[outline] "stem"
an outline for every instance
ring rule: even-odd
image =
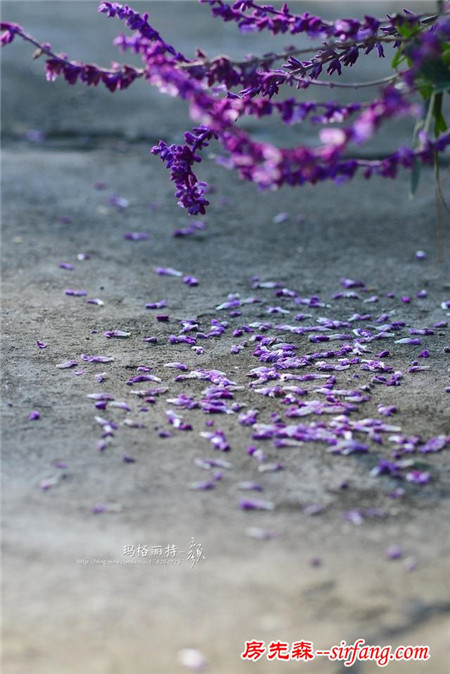
[[[32,36],[23,32],[16,33],[24,40],[34,45],[39,50],[35,57],[37,58],[44,54],[59,61],[68,65],[82,65],[82,64],[69,60],[68,58],[60,54],[53,52],[51,49],[40,43]],[[105,74],[117,74],[117,71],[99,66],[95,64],[90,64],[98,71]],[[136,73],[137,77],[143,77],[145,70],[142,68],[133,68]]]
[[[395,81],[399,78],[399,74],[394,74],[396,75],[389,76],[376,80],[372,80],[367,82],[351,83],[347,83],[327,82],[314,80],[309,78],[299,77],[292,78],[296,81],[314,85],[319,86],[325,86],[331,88],[347,88],[354,89],[373,86],[386,83]]]
[[[216,61],[224,58],[228,59],[231,65],[238,67],[244,68],[249,65],[260,63],[272,62],[294,56],[311,53],[316,51],[321,48],[316,45],[310,47],[286,51],[279,53],[271,53],[264,57],[260,57],[256,56],[250,59],[242,61],[233,61],[225,54],[217,56],[210,60],[207,58],[192,60],[185,64],[181,64],[180,68],[189,69],[190,67],[211,65]],[[354,46],[360,49],[368,46],[368,44],[377,42],[392,43],[406,42],[408,38],[401,38],[383,37],[381,36],[376,38],[371,38],[364,42],[359,43],[354,41],[324,43],[324,47],[344,50],[350,47]]]

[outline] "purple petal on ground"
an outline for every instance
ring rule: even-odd
[[[404,560],[405,571],[410,572],[414,571],[417,565],[416,560],[414,557],[409,557]]]
[[[164,276],[170,276],[179,277],[183,276],[182,272],[170,267],[157,267],[155,272],[159,275]]]
[[[120,330],[113,330],[111,331],[107,331],[103,333],[103,337],[104,336],[109,339],[110,338],[127,338],[131,336],[131,333]]]
[[[65,289],[64,292],[66,295],[71,296],[76,296],[78,297],[87,295],[87,291],[83,290],[69,289]]]
[[[275,224],[280,224],[288,220],[289,218],[289,214],[285,212],[281,212],[277,214],[272,218],[272,222]]]
[[[273,510],[275,506],[273,502],[257,499],[241,499],[239,503],[239,507],[243,510]]]
[[[129,206],[129,200],[123,197],[121,197],[115,194],[114,194],[110,197],[109,201],[109,204],[116,207],[118,211],[121,211],[125,209]]]
[[[283,467],[281,463],[277,462],[273,463],[265,463],[259,466],[258,467],[258,472],[277,472],[283,469]]]
[[[189,488],[192,490],[201,490],[201,491],[214,489],[216,487],[216,483],[213,481],[201,481],[199,482],[195,482],[190,484]]]
[[[59,482],[61,478],[58,475],[45,479],[40,482],[40,487],[42,491],[48,491],[51,487],[55,486]]]
[[[126,232],[124,235],[124,239],[128,240],[137,241],[148,240],[150,235],[146,232]]]
[[[398,340],[394,340],[396,341],[393,343],[400,344],[419,345],[421,344],[421,340],[417,338],[411,338],[405,337],[407,338],[402,338]]]
[[[38,347],[38,348],[43,349],[47,348],[48,344],[42,341],[37,341],[36,343]]]
[[[114,357],[110,356],[94,355],[81,354],[80,359],[86,362],[101,363],[108,363],[114,361]]]
[[[356,525],[360,525],[364,523],[364,518],[360,510],[354,509],[342,513],[342,517],[347,520]]]
[[[310,560],[310,565],[314,567],[318,567],[322,566],[323,560],[319,557],[312,557]]]
[[[386,557],[391,560],[395,560],[403,557],[404,553],[402,549],[399,545],[394,545],[389,547],[386,551]]]
[[[199,282],[197,278],[193,276],[189,275],[187,275],[183,277],[183,283],[187,284],[187,285],[192,287],[200,285],[199,284]]]
[[[206,659],[202,652],[197,649],[191,648],[183,648],[178,653],[178,662],[186,668],[191,670],[198,671],[206,667]]]
[[[104,504],[98,503],[100,504],[97,504],[91,508],[91,513],[94,514],[99,514],[103,513],[107,511],[107,506]]]
[[[319,504],[311,504],[309,505],[304,507],[302,511],[305,515],[312,516],[314,516],[322,513],[325,509],[323,505]]]
[[[56,368],[61,369],[66,369],[74,367],[78,365],[77,361],[73,360],[69,360],[57,365],[56,364]]]
[[[263,491],[263,487],[260,485],[254,482],[248,481],[241,481],[236,484],[236,487],[241,490],[252,491],[259,491],[259,492]]]
[[[428,484],[431,480],[431,475],[429,472],[414,470],[406,474],[406,481],[415,484],[419,485],[423,485]]]
[[[53,462],[52,460],[52,464],[55,468],[62,469],[66,469],[68,468],[68,464],[67,463],[62,461],[54,460]]]
[[[354,280],[346,278],[341,278],[340,280],[340,284],[345,288],[365,287],[365,285],[362,281],[358,280]]]
[[[250,527],[246,529],[246,535],[257,540],[271,540],[280,537],[280,532],[270,530],[257,527]]]
[[[40,419],[40,412],[36,410],[33,410],[29,413],[28,418],[30,420],[36,420]]]
[[[397,407],[392,405],[390,406],[385,406],[380,404],[378,407],[378,411],[381,415],[386,416],[390,416],[395,413],[397,412]]]
[[[178,369],[182,371],[187,371],[188,369],[188,367],[184,364],[180,362],[172,362],[164,364],[164,367],[173,368]]]
[[[391,498],[396,499],[402,498],[405,494],[406,493],[404,489],[399,487],[395,489],[387,495]]]
[[[102,392],[97,393],[87,394],[87,397],[93,400],[100,401],[113,401],[114,397],[110,394]]]
[[[146,309],[160,309],[168,306],[167,300],[165,299],[159,301],[151,303],[147,303],[145,306]]]

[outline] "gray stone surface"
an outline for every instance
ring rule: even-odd
[[[167,173],[147,150],[159,137],[178,138],[190,124],[182,103],[163,98],[139,83],[123,94],[46,83],[40,62],[31,62],[29,48],[18,43],[3,51],[3,411],[4,671],[10,674],[123,674],[163,674],[186,670],[176,660],[180,648],[199,648],[206,656],[208,672],[222,674],[250,669],[239,659],[245,640],[312,641],[317,649],[362,637],[372,644],[429,644],[433,659],[428,663],[390,663],[388,672],[445,673],[448,662],[449,452],[421,457],[434,479],[425,488],[401,483],[407,492],[402,500],[388,498],[397,481],[369,475],[378,458],[390,456],[389,443],[371,446],[370,455],[335,456],[319,443],[276,450],[270,441],[252,442],[250,429],[237,424],[237,415],[214,415],[214,427],[225,430],[232,452],[220,455],[199,435],[208,417],[198,410],[180,412],[194,429],[161,439],[155,429],[167,428],[165,397],[185,393],[199,399],[206,382],[173,383],[177,371],[163,367],[167,362],[182,361],[192,368],[220,369],[245,388],[235,399],[259,409],[262,422],[286,407],[249,391],[247,373],[261,363],[252,356],[253,344],[231,356],[231,328],[257,320],[291,323],[297,309],[268,290],[252,291],[250,276],[279,281],[305,296],[320,295],[331,307],[304,312],[345,320],[356,310],[378,315],[390,310],[409,327],[425,327],[446,317],[440,302],[449,299],[449,229],[444,221],[444,262],[439,264],[433,175],[426,171],[416,201],[408,201],[408,174],[393,182],[356,180],[344,186],[327,185],[262,194],[206,159],[199,171],[215,188],[205,230],[185,240],[172,237],[173,228],[186,225],[187,217],[175,204]],[[447,327],[422,340],[431,353],[429,372],[406,373],[419,348],[389,343],[389,363],[406,374],[401,387],[373,387],[372,399],[350,417],[377,416],[378,403],[398,405],[399,413],[387,420],[425,438],[449,432]],[[1,14],[75,57],[105,62],[117,57],[110,41],[121,27],[96,14],[96,2],[4,2]],[[156,26],[190,54],[201,43],[210,53],[258,49],[263,39],[252,37],[247,49],[230,26],[210,22],[206,10],[192,3],[148,3]],[[223,338],[200,342],[206,353],[198,356],[186,345],[169,346],[167,336],[178,329],[178,319],[198,317],[205,330],[213,317],[231,322]],[[126,383],[140,365],[151,366],[169,390],[144,414]],[[126,545],[177,546],[179,564],[123,564]],[[227,458],[232,465],[214,491],[193,492],[188,485],[209,476],[192,462],[195,457]],[[261,497],[276,504],[272,512],[241,512],[237,482],[254,479],[265,487]],[[380,302],[332,301],[341,277],[362,278]],[[237,319],[214,309],[232,292],[260,295],[264,303],[246,305]],[[130,404],[132,412],[112,408],[98,413],[86,395],[101,389]],[[255,443],[285,469],[263,475],[245,450]],[[104,452],[96,450],[101,431],[94,414],[115,420],[119,428]],[[154,270],[160,264],[197,276],[201,285],[189,288],[176,278],[159,277]],[[345,510],[381,508],[387,517],[369,518],[359,527],[343,519]],[[348,668],[317,657],[304,671],[337,674]],[[146,302],[167,298],[170,324],[158,323]],[[83,288],[105,302],[102,308],[64,294],[65,288]],[[417,568],[408,573],[404,559],[387,561],[386,548],[398,544]],[[206,556],[193,569],[185,557],[193,537]],[[260,541],[248,537],[247,527],[261,527],[280,534],[272,540]],[[81,362],[80,353],[112,355],[115,361],[104,365]],[[307,338],[281,333],[280,339],[299,344],[299,353],[312,352]],[[256,672],[280,672],[281,664],[263,659],[252,665]],[[85,373],[81,377],[55,366],[73,357]],[[117,328],[131,332],[129,340],[106,340],[101,333]],[[264,308],[277,303],[293,310],[289,316],[268,316]],[[355,387],[354,369],[337,374],[340,387]],[[387,148],[410,129],[391,129],[380,147]],[[126,231],[148,231],[149,241],[124,241]],[[130,200],[121,213],[108,201],[113,193]],[[306,516],[302,508],[315,502],[326,507],[320,515]],[[25,138],[30,128],[46,133],[44,142],[33,143]],[[61,477],[48,491],[39,489],[42,479]],[[355,4],[339,3],[341,15],[355,13]],[[353,672],[372,673],[376,665],[360,663]],[[124,427],[125,418],[138,419],[146,428]],[[280,131],[265,126],[260,133],[282,139]],[[276,226],[272,218],[283,211],[290,217]],[[109,511],[94,515],[91,508],[106,503]],[[159,337],[156,346],[141,342],[149,334]],[[414,259],[418,249],[428,252],[424,263]],[[73,272],[58,268],[61,261],[75,264]],[[108,378],[99,385],[93,374],[105,371]],[[39,421],[27,420],[32,409],[41,411]],[[422,287],[429,291],[426,300],[414,299]],[[378,3],[380,11],[390,11],[396,3]],[[398,300],[405,293],[414,298],[409,306]],[[296,671],[297,663],[282,663],[285,671]],[[123,453],[132,455],[137,463],[124,464]],[[65,470],[53,467],[54,460],[68,462]],[[443,187],[448,195],[449,175],[443,174]],[[90,260],[76,260],[80,252],[90,253]],[[96,181],[106,182],[106,190],[95,190]],[[360,384],[371,378],[362,371]],[[37,339],[49,344],[38,350]]]

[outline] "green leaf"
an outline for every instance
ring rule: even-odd
[[[406,22],[396,26],[399,33],[404,38],[408,39],[414,36],[422,30],[418,24],[414,24],[412,25]]]
[[[428,101],[431,97],[433,93],[433,86],[427,81],[423,79],[417,79],[416,82],[417,89],[418,91],[425,101]]]
[[[432,114],[434,119],[434,131],[436,138],[441,132],[445,132],[447,129],[447,125],[442,111],[443,95],[442,93],[437,93],[434,98]]]
[[[401,63],[405,61],[406,57],[401,48],[402,47],[399,47],[396,52],[391,62],[391,68],[396,69]]]
[[[424,62],[420,71],[423,77],[435,86],[433,87],[436,92],[438,86],[442,92],[447,89],[450,89],[450,68],[443,63],[441,59],[429,59]]]
[[[413,167],[411,175],[410,186],[409,194],[410,200],[413,200],[417,190],[419,184],[420,178],[421,168],[421,164],[417,158],[415,158]]]
[[[448,48],[445,48],[442,54],[442,60],[445,65],[450,67],[450,46],[446,47]]]

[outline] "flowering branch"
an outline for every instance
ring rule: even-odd
[[[48,43],[41,44],[16,24],[2,23],[1,45],[10,44],[16,36],[36,46],[35,58],[45,54],[47,79],[52,82],[61,75],[70,85],[79,82],[95,86],[101,83],[111,91],[125,89],[140,77],[162,92],[187,100],[191,116],[197,123],[192,132],[185,133],[185,145],[169,144],[162,140],[152,150],[165,164],[175,185],[178,204],[192,215],[203,214],[208,204],[205,194],[207,184],[199,180],[193,169],[201,160],[201,152],[213,140],[218,141],[227,155],[219,160],[264,189],[318,182],[329,179],[339,182],[350,179],[360,170],[366,178],[376,175],[393,178],[401,167],[413,170],[414,183],[421,164],[434,164],[438,169],[438,157],[450,143],[450,138],[443,112],[443,97],[450,89],[450,16],[445,10],[434,16],[418,15],[408,11],[381,19],[366,16],[361,20],[351,19],[327,21],[307,13],[296,15],[285,5],[280,9],[248,0],[228,4],[219,0],[199,0],[211,7],[212,15],[237,24],[241,32],[262,31],[294,35],[303,34],[308,38],[321,40],[321,46],[304,49],[287,48],[281,53],[271,53],[237,62],[224,55],[210,59],[199,49],[194,59],[189,59],[164,40],[149,22],[149,17],[116,2],[102,2],[97,11],[124,22],[132,32],[131,36],[119,35],[113,42],[122,52],[130,51],[140,56],[144,65],[140,68],[114,63],[108,68],[71,60],[64,54],[55,53]],[[236,122],[248,114],[260,118],[275,113],[286,124],[302,123],[308,117],[313,124],[323,125],[316,144],[286,149],[255,141]],[[365,143],[376,134],[386,120],[405,116],[415,119],[416,131],[411,148],[401,147],[382,160],[367,160],[352,156],[352,146]],[[372,101],[346,104],[330,101],[325,103],[278,97],[283,88],[307,89],[311,86],[358,89],[381,86]],[[325,69],[327,76],[340,76],[344,67],[353,67],[360,57],[375,52],[379,58],[385,58],[385,46],[393,46],[392,74],[369,81],[348,83],[319,79]],[[312,53],[310,60],[301,60],[302,55]],[[352,119],[346,126],[329,127],[332,123],[341,125]]]

